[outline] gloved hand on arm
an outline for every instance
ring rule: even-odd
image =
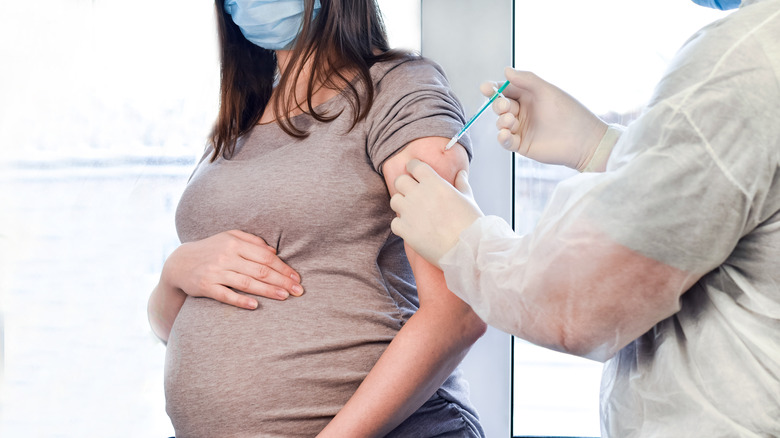
[[[475,202],[467,178],[465,170],[458,173],[454,187],[442,178],[427,163],[414,159],[408,162],[407,170],[411,176],[405,174],[398,177],[394,183],[397,192],[391,199],[391,208],[399,215],[391,222],[391,229],[418,253],[430,263],[438,267],[440,258],[454,247],[462,231],[469,227],[473,222],[484,215]]]
[[[608,132],[608,125],[567,93],[530,72],[520,71],[507,67],[504,72],[510,84],[503,92],[504,98],[497,99],[493,104],[493,109],[499,116],[496,124],[499,130],[497,138],[502,147],[537,161],[548,164],[563,165],[581,171],[603,171],[612,148],[617,140],[616,132]],[[492,96],[496,83],[486,82],[481,85],[480,91],[487,96]]]

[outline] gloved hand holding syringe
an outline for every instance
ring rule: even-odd
[[[501,92],[502,93],[506,87],[511,83],[508,79],[500,88],[496,89],[494,88],[495,92],[493,95],[479,110],[464,126],[457,135],[452,138],[446,146],[444,150],[449,150],[466,132],[470,127],[481,115],[495,100],[497,97],[502,96]]]

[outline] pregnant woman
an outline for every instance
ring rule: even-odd
[[[216,0],[221,62],[221,102],[209,146],[193,173],[176,212],[176,227],[182,243],[168,258],[148,304],[151,328],[167,345],[165,372],[166,403],[177,437],[480,437],[484,436],[457,365],[486,328],[470,308],[447,290],[442,273],[415,253],[389,230],[394,214],[389,205],[393,184],[411,158],[425,160],[450,182],[469,163],[470,147],[467,137],[448,152],[443,146],[464,124],[462,109],[439,66],[421,57],[390,50],[375,0]]]

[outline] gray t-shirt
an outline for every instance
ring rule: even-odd
[[[193,174],[177,209],[176,224],[181,242],[196,241],[234,228],[257,235],[277,249],[279,257],[301,274],[305,295],[283,301],[261,299],[259,308],[250,312],[209,299],[188,297],[177,317],[168,343],[165,372],[167,411],[179,437],[313,436],[324,427],[352,395],[399,330],[418,307],[416,289],[401,239],[391,233],[389,225],[394,216],[381,169],[383,162],[413,140],[430,136],[453,137],[464,124],[463,112],[441,69],[431,62],[414,56],[376,65],[371,70],[377,93],[370,115],[351,130],[352,110],[344,95],[337,96],[316,109],[342,115],[330,123],[320,123],[305,113],[294,118],[294,123],[311,134],[303,140],[286,135],[276,123],[257,126],[238,141],[233,157],[209,162],[210,147]],[[468,410],[467,387],[456,371],[435,395]],[[464,137],[461,141],[470,153],[470,142]]]

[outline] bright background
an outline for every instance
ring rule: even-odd
[[[164,410],[162,379],[164,348],[153,336],[146,321],[146,301],[166,256],[178,245],[172,216],[187,178],[202,149],[217,108],[218,72],[212,2],[185,0],[42,0],[0,3],[0,437],[167,437],[173,433]],[[716,16],[684,0],[536,1],[517,0],[517,67],[531,69],[570,92],[600,114],[632,112],[646,99],[670,55],[694,29]],[[593,418],[595,374],[591,365],[516,343],[515,431],[553,433],[561,418]],[[517,229],[531,227],[552,187],[564,172],[520,161],[518,167]],[[420,0],[380,0],[394,46],[416,49],[420,46]]]
[[[208,2],[134,0],[130,2],[115,0],[28,1],[0,4],[0,146],[0,252],[2,259],[0,310],[4,320],[3,377],[0,388],[0,437],[172,436],[172,430],[164,410],[161,373],[165,349],[151,334],[145,315],[146,301],[165,257],[177,244],[172,214],[195,159],[202,147],[216,109],[217,70],[212,5]]]

